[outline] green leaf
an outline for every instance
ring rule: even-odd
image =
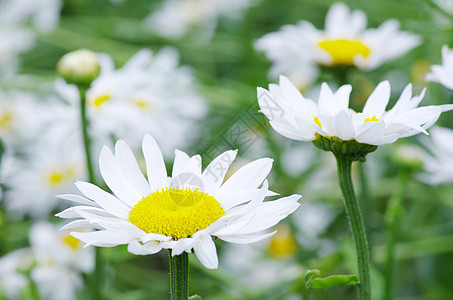
[[[307,271],[305,278],[305,285],[307,289],[319,289],[337,287],[345,286],[350,285],[354,285],[358,284],[358,279],[356,275],[334,275],[322,278],[316,278],[320,275],[320,271],[315,269],[316,270],[311,270]]]

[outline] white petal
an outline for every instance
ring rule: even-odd
[[[122,173],[111,151],[106,147],[102,148],[99,160],[100,168],[101,173],[104,180],[112,192],[121,200],[128,205],[133,206],[142,198],[140,194],[127,182],[127,180]]]
[[[112,247],[123,244],[127,244],[133,240],[133,237],[125,235],[120,232],[111,230],[100,230],[102,231],[84,232],[71,232],[70,234],[76,238],[86,243],[85,247],[90,245],[102,247]]]
[[[216,157],[206,168],[202,174],[201,178],[204,186],[204,192],[211,194],[215,193],[219,188],[223,182],[225,175],[229,168],[231,164],[234,160],[237,154],[237,151],[230,150],[223,153]]]
[[[172,173],[172,177],[176,177],[177,176],[184,171],[186,165],[190,158],[186,153],[179,150],[175,150],[175,156]]]
[[[273,160],[268,158],[262,158],[254,161],[244,166],[237,171],[225,182],[214,196],[222,205],[222,207],[231,207],[235,205],[234,203],[230,203],[222,200],[229,198],[228,197],[229,194],[236,191],[253,189],[258,187],[268,175],[272,167]]]
[[[61,199],[67,200],[81,204],[87,205],[90,206],[95,206],[95,207],[99,206],[98,204],[90,200],[83,197],[76,195],[68,194],[65,194],[56,196]]]
[[[153,241],[143,244],[136,240],[134,240],[129,243],[127,248],[128,252],[129,252],[136,255],[146,255],[153,254],[157,253],[162,250],[162,243],[157,242]]]
[[[196,255],[199,260],[206,268],[211,269],[216,269],[218,266],[218,258],[215,245],[212,239],[209,235],[201,235],[198,239],[194,246],[194,251]]]
[[[167,174],[162,153],[159,147],[154,139],[150,135],[146,134],[143,140],[142,148],[145,159],[147,171],[148,179],[150,185],[153,190],[161,189],[167,186]]]
[[[122,170],[124,175],[128,180],[129,183],[143,196],[149,195],[152,191],[148,183],[140,169],[136,160],[131,150],[124,141],[120,140],[115,144],[115,156]]]
[[[389,100],[390,96],[390,85],[388,81],[382,81],[375,89],[370,96],[367,101],[363,110],[363,114],[370,116],[381,116],[384,112]]]
[[[239,244],[244,244],[253,243],[270,237],[276,233],[276,231],[273,231],[275,232],[260,234],[253,234],[233,235],[225,235],[219,236],[217,237],[227,242]]]
[[[127,206],[122,202],[116,198],[112,195],[108,193],[96,186],[90,183],[80,181],[76,183],[77,188],[86,196],[94,201],[107,211],[113,215],[123,219],[127,219],[131,208]]]
[[[355,132],[352,121],[346,110],[342,110],[335,116],[335,120],[336,136],[345,141],[352,139],[355,135]]]

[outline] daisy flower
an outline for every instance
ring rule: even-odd
[[[453,183],[453,130],[448,128],[434,127],[430,132],[430,138],[423,139],[422,142],[428,151],[422,156],[425,172],[419,176],[419,179],[432,185]]]
[[[0,257],[0,297],[6,296],[6,299],[16,300],[17,299],[21,299],[21,291],[26,288],[29,283],[26,273],[25,275],[26,270],[30,268],[33,262],[32,254],[30,249],[19,249]]]
[[[83,248],[82,242],[70,235],[68,231],[59,231],[55,225],[47,222],[40,222],[33,225],[29,233],[31,246],[36,265],[34,267],[31,272],[31,277],[37,286],[42,299],[56,300],[61,299],[71,300],[76,298],[76,290],[83,287],[82,273],[90,273],[94,267],[94,249],[90,248]]]
[[[261,110],[268,118],[272,127],[282,135],[295,140],[306,141],[312,141],[320,137],[335,137],[343,141],[354,140],[362,144],[377,145],[393,143],[399,138],[411,136],[420,133],[427,134],[426,130],[434,124],[442,112],[448,111],[453,109],[451,104],[446,105],[418,107],[424,96],[425,90],[416,96],[412,96],[412,85],[408,84],[392,109],[385,111],[390,97],[390,85],[388,81],[384,81],[379,84],[368,98],[362,112],[356,112],[349,107],[350,94],[352,89],[351,85],[343,85],[337,91],[332,91],[326,83],[322,84],[318,102],[305,98],[286,77],[281,76],[279,85],[269,84],[269,91],[258,87],[258,100]]]
[[[54,209],[67,207],[54,195],[71,190],[75,190],[73,183],[77,178],[84,178],[85,170],[85,165],[84,158],[81,147],[67,147],[61,143],[57,143],[56,140],[48,139],[48,140],[36,143],[24,152],[22,156],[18,157],[10,155],[6,155],[2,163],[2,180],[7,189],[3,196],[5,205],[8,211],[20,216],[27,215],[33,218],[38,218],[47,217]]]
[[[257,50],[265,52],[267,58],[274,63],[270,75],[275,75],[277,70],[281,73],[293,77],[297,70],[294,66],[304,66],[298,76],[303,76],[308,80],[313,77],[312,71],[308,76],[304,75],[306,69],[311,70],[314,65],[332,66],[341,65],[351,65],[363,70],[372,70],[386,62],[400,57],[416,46],[420,44],[421,40],[418,36],[408,32],[399,31],[399,22],[395,20],[388,20],[375,29],[367,29],[367,19],[365,13],[359,10],[350,11],[344,3],[334,3],[326,14],[325,30],[318,30],[310,22],[302,21],[295,25],[284,25],[279,32],[270,33],[257,40],[255,46]]]
[[[453,50],[449,49],[447,45],[442,46],[442,65],[435,65],[431,66],[431,73],[426,75],[426,80],[429,81],[441,83],[444,86],[453,91]]]
[[[99,77],[94,80],[87,92],[87,112],[90,123],[90,135],[95,143],[92,148],[100,151],[100,145],[110,145],[112,137],[121,138],[127,137],[129,143],[134,148],[139,148],[143,135],[149,131],[158,141],[163,141],[166,146],[163,151],[166,156],[170,156],[175,147],[183,147],[191,140],[196,137],[196,122],[207,114],[207,105],[197,90],[197,86],[191,69],[185,66],[179,66],[179,54],[175,49],[165,48],[155,55],[149,49],[144,49],[135,54],[123,67],[116,69],[111,56],[104,54],[99,55],[101,71]],[[55,90],[63,102],[56,102],[52,109],[53,115],[48,118],[54,124],[48,128],[60,131],[63,136],[77,131],[79,124],[79,114],[80,98],[77,88],[73,85],[69,85],[60,79],[55,82]]]
[[[275,194],[268,191],[266,177],[271,170],[272,160],[265,158],[254,161],[242,167],[222,184],[226,172],[236,155],[236,151],[226,151],[213,160],[202,173],[201,166],[201,159],[199,155],[190,157],[183,152],[176,150],[172,176],[168,177],[161,151],[155,141],[150,135],[146,135],[143,140],[142,148],[146,164],[147,178],[143,175],[129,147],[121,140],[116,143],[114,155],[106,146],[102,149],[99,160],[101,174],[107,185],[114,194],[109,193],[92,184],[80,181],[75,184],[84,197],[70,194],[60,195],[60,198],[73,201],[82,205],[72,207],[58,214],[61,218],[79,218],[64,227],[65,229],[85,227],[100,229],[94,232],[73,232],[72,235],[89,245],[104,247],[128,244],[128,252],[140,255],[154,254],[163,249],[170,249],[173,257],[193,250],[203,266],[213,269],[218,267],[218,258],[212,236],[233,243],[252,243],[268,237],[276,232],[265,232],[295,210],[298,206],[299,195],[294,195],[273,201],[263,202],[265,196]],[[257,188],[264,181],[263,188]]]
[[[63,0],[3,0],[0,4],[0,19],[9,24],[20,23],[24,23],[30,20],[36,28],[44,32],[48,32],[57,26],[59,22],[61,9]]]
[[[252,0],[167,0],[163,2],[162,7],[151,14],[144,20],[144,26],[154,32],[162,36],[172,39],[179,39],[185,35],[194,27],[198,27],[201,36],[205,39],[211,38],[217,25],[217,21],[220,17],[237,18],[256,1]]]

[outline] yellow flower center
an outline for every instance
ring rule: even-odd
[[[74,175],[74,170],[71,166],[65,170],[61,171],[62,170],[52,170],[48,176],[47,180],[48,184],[52,187],[55,187],[67,181],[72,178],[73,173]]]
[[[111,95],[106,94],[104,95],[99,96],[93,100],[93,102],[94,106],[99,107],[104,103],[110,99],[111,99]]]
[[[11,123],[12,119],[12,115],[8,112],[4,112],[0,114],[0,127],[6,127]]]
[[[314,118],[314,122],[322,129],[322,125],[318,117],[316,115]]]
[[[207,227],[225,214],[224,210],[216,199],[208,194],[189,188],[167,188],[154,192],[141,199],[131,210],[129,214],[129,221],[141,229],[148,233],[155,233],[170,236],[176,239],[189,237],[196,232]]]
[[[277,232],[271,239],[268,248],[268,252],[270,256],[277,258],[292,257],[296,253],[297,249],[297,243],[288,226],[279,225],[277,228]]]
[[[379,119],[375,116],[371,117],[372,118],[368,117],[364,120],[364,123],[372,121],[379,121]]]
[[[137,99],[133,99],[132,101],[138,108],[143,110],[147,110],[151,109],[153,105],[149,102],[143,99],[139,99],[139,98]]]
[[[64,244],[68,245],[71,249],[76,250],[79,246],[81,241],[72,236],[68,234],[64,236],[62,240]]]
[[[326,51],[331,55],[332,59],[332,65],[354,65],[354,58],[356,55],[360,55],[366,58],[366,57],[370,55],[371,51],[368,47],[361,42],[356,40],[336,39],[338,40],[324,40],[319,42],[318,46],[322,49]]]

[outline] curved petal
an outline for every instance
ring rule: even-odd
[[[153,137],[148,134],[146,134],[143,140],[142,148],[145,159],[148,178],[148,181],[150,185],[152,190],[155,190],[163,188],[167,186],[167,174],[163,157],[160,149]]]

